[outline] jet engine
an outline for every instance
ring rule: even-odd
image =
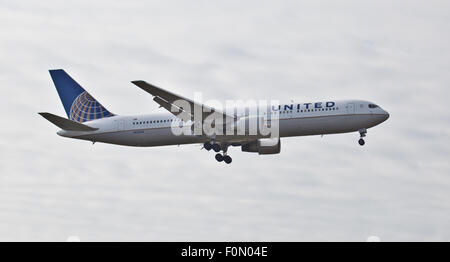
[[[281,147],[281,145],[280,138],[262,138],[264,139],[259,139],[242,145],[240,149],[244,152],[256,152],[261,155],[262,154],[276,154],[280,153]]]

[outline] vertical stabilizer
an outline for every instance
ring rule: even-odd
[[[69,119],[80,123],[97,119],[113,116],[115,115],[105,108],[94,98],[86,91],[63,70],[61,68],[56,70],[49,70],[51,76],[63,105]]]

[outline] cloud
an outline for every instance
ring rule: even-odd
[[[448,2],[444,1],[374,1],[370,2],[350,1],[336,3],[332,1],[196,1],[145,1],[110,2],[102,1],[48,1],[44,3],[29,1],[0,2],[0,50],[2,54],[0,76],[3,100],[0,106],[2,114],[0,172],[0,240],[49,240],[64,241],[75,234],[83,241],[110,240],[190,241],[215,240],[294,241],[314,240],[318,241],[345,240],[364,241],[373,234],[385,241],[449,240],[450,188],[448,156],[450,137],[447,104],[450,61],[448,26]],[[64,111],[47,71],[51,68],[64,68],[106,107],[116,114],[137,114],[161,111],[148,95],[131,84],[130,80],[143,79],[188,97],[200,90],[205,99],[273,99],[306,101],[356,98],[374,101],[390,112],[391,118],[381,125],[369,130],[366,147],[357,146],[358,134],[350,134],[282,139],[281,155],[261,156],[241,152],[232,147],[233,165],[218,165],[211,154],[194,145],[153,148],[131,148],[66,139],[56,136],[57,129],[35,113],[49,111],[64,116]]]

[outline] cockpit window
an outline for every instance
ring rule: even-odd
[[[374,104],[369,104],[368,107],[371,108],[377,108],[378,106]]]

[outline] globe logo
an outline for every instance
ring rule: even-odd
[[[81,123],[84,122],[102,118],[107,117],[113,116],[114,115],[107,110],[97,101],[88,93],[85,91],[79,95],[73,102],[70,111],[70,119]]]

